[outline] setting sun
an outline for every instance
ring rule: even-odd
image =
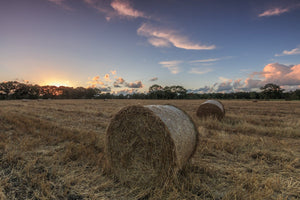
[[[42,84],[45,85],[54,86],[58,87],[62,86],[71,87],[70,81],[59,81],[53,80],[55,81],[51,80],[53,81],[48,81]]]

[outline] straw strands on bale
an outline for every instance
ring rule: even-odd
[[[152,185],[157,185],[162,184],[170,177],[183,167],[188,160],[193,154],[195,150],[197,141],[197,131],[194,124],[187,114],[181,110],[171,105],[152,105],[144,106],[137,105],[126,107],[120,110],[112,119],[106,131],[106,146],[105,150],[109,168],[118,177],[120,181],[131,186]]]
[[[223,105],[220,101],[214,100],[207,100],[199,106],[196,113],[199,118],[203,118],[212,117],[216,118],[220,120],[225,116],[225,109]]]

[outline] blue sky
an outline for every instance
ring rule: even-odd
[[[118,93],[142,92],[147,90],[153,84],[159,84],[163,86],[180,85],[195,92],[218,92],[247,91],[254,90],[269,82],[276,83],[287,89],[300,89],[300,2],[292,0],[260,0],[244,1],[204,0],[155,0],[149,1],[125,0],[1,0],[0,8],[0,81],[18,80],[43,85],[48,84],[91,87],[97,87],[107,91]]]

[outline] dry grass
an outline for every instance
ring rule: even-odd
[[[300,102],[271,101],[254,103],[250,101],[222,101],[226,110],[226,117],[221,121],[210,119],[201,120],[196,117],[196,110],[203,101],[199,100],[177,100],[172,101],[144,100],[45,100],[43,101],[0,101],[0,199],[126,199],[258,199],[300,199]],[[121,108],[128,105],[166,104],[171,103],[187,112],[195,121],[201,134],[197,150],[190,162],[177,176],[167,182],[164,187],[154,188],[131,188],[122,184],[105,169],[104,148],[105,129],[111,118]]]

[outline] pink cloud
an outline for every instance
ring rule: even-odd
[[[105,74],[105,76],[103,77],[105,81],[110,82],[111,82],[109,74]]]
[[[273,9],[269,9],[258,15],[259,17],[263,17],[274,16],[282,14],[290,11],[290,9],[288,8],[271,8]]]
[[[171,43],[167,40],[162,38],[158,38],[152,37],[150,38],[148,38],[148,42],[154,46],[157,47],[170,47],[171,45]]]
[[[144,14],[144,13],[133,8],[128,1],[124,0],[113,0],[111,3],[111,7],[121,16],[131,17],[136,18],[140,17],[147,18]]]
[[[275,56],[279,56],[290,55],[295,55],[300,54],[300,47],[296,47],[298,48],[295,48],[289,51],[290,50],[285,50],[281,53],[283,54],[275,54]]]
[[[97,87],[97,85],[103,85],[105,84],[101,81],[99,76],[94,76],[96,77],[93,77],[91,81],[87,82],[89,84],[89,88],[90,87],[94,88]]]
[[[259,79],[253,79],[253,77],[246,79],[245,84],[247,88],[254,88],[254,87],[258,88],[268,83],[272,83],[277,84],[281,86],[291,86],[300,85],[300,64],[296,65],[289,66],[277,63],[270,63],[264,67],[263,71],[253,73],[254,75],[259,77]]]
[[[115,79],[117,80],[113,83],[114,87],[122,87],[119,85],[123,85],[125,82],[125,80],[121,77],[117,78],[119,79]]]
[[[119,84],[122,84],[126,81],[121,77],[120,77],[115,81]]]
[[[280,15],[284,13],[291,12],[293,10],[300,8],[300,3],[296,3],[283,7],[285,6],[278,7],[274,7],[270,9],[268,9],[258,15],[260,17],[265,17],[276,16]]]
[[[262,71],[258,72],[254,72],[247,78],[243,81],[242,79],[233,80],[222,77],[219,77],[221,83],[217,83],[211,87],[200,88],[196,90],[190,90],[193,91],[200,92],[200,93],[209,91],[210,92],[230,92],[249,91],[258,89],[269,83],[277,84],[283,88],[286,88],[287,90],[296,89],[300,87],[300,64],[288,66],[283,64],[275,63],[270,63],[265,66]]]
[[[151,18],[147,16],[142,12],[133,8],[131,4],[130,4],[128,0],[114,0],[110,1],[96,0],[82,0],[91,7],[106,15],[105,18],[108,22],[109,21],[114,17],[118,17],[117,16],[121,17],[136,18],[140,17],[145,18]]]
[[[192,42],[185,36],[180,35],[179,33],[173,30],[164,28],[158,27],[153,26],[147,23],[142,24],[137,31],[138,35],[144,36],[148,38],[148,42],[154,46],[159,47],[166,47],[170,44],[171,44],[176,47],[179,48],[190,50],[207,50],[216,49],[215,45],[209,45],[211,46],[204,45],[197,43]]]

